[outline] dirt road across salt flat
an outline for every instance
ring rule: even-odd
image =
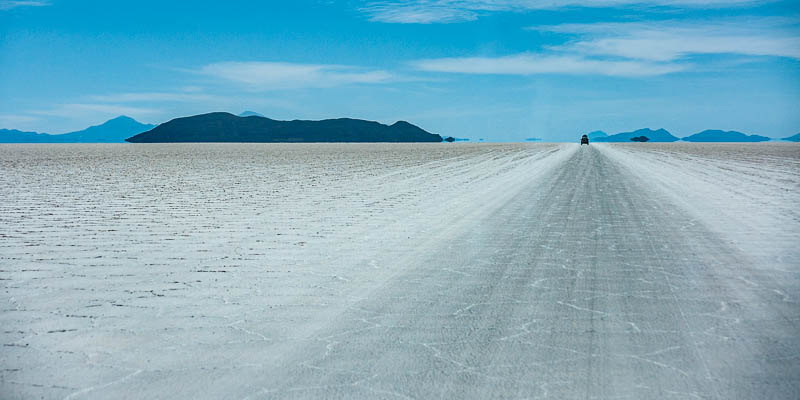
[[[4,398],[24,398],[33,393],[48,398],[371,398],[738,399],[792,399],[800,397],[800,253],[785,243],[800,239],[797,214],[785,215],[797,198],[798,168],[794,154],[780,159],[781,180],[715,192],[741,208],[756,197],[765,217],[784,221],[770,233],[736,231],[727,236],[726,223],[700,214],[714,196],[693,199],[696,209],[681,203],[668,175],[659,175],[660,159],[670,160],[673,175],[681,172],[680,158],[626,147],[561,145],[531,149],[517,148],[488,157],[480,152],[442,160],[441,168],[449,163],[475,161],[483,164],[459,186],[448,186],[448,174],[420,179],[419,192],[400,194],[410,202],[432,196],[442,206],[435,216],[422,209],[404,215],[402,201],[380,208],[386,219],[367,213],[350,222],[360,228],[330,242],[310,242],[305,249],[250,241],[240,256],[205,271],[217,281],[197,280],[195,289],[169,292],[170,281],[187,283],[202,275],[169,265],[185,265],[194,252],[146,274],[123,262],[108,268],[126,274],[108,276],[81,265],[80,276],[56,283],[65,273],[55,266],[33,280],[19,267],[4,267],[4,341],[0,387]],[[689,171],[684,177],[691,182],[737,180],[751,164],[727,158],[719,176]],[[47,313],[63,315],[88,315],[67,327],[73,331],[53,333]],[[35,257],[3,246],[5,265],[37,266]],[[263,269],[278,255],[303,274],[264,275]],[[243,235],[240,226],[221,223],[232,240],[220,244],[222,250],[260,235]],[[114,300],[109,297],[150,286],[147,295]],[[60,307],[40,299],[53,293],[63,296]],[[13,241],[20,240],[15,232],[5,234]],[[159,257],[141,252],[138,259]],[[103,244],[93,250],[104,256]],[[754,246],[765,250],[751,255]]]
[[[782,398],[796,398],[800,393],[800,306],[786,295],[799,292],[797,273],[763,271],[742,254],[638,182],[595,147],[583,147],[535,185],[522,189],[499,210],[444,242],[438,250],[420,257],[415,268],[393,279],[316,335],[317,341],[297,350],[266,382],[263,397],[374,396],[424,398]]]

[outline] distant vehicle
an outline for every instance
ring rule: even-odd
[[[589,145],[589,139],[587,135],[583,135],[580,142],[582,146],[584,144]]]

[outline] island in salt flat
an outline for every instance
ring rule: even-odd
[[[215,112],[206,114],[174,119],[145,132],[129,137],[126,141],[134,143],[203,142],[442,142],[442,136],[428,132],[405,121],[399,121],[391,125],[387,125],[372,121],[345,118],[316,121],[297,120],[289,121],[281,121],[255,115],[243,117],[223,112]]]
[[[758,135],[750,135],[735,131],[711,130],[706,130],[681,139],[684,141],[693,142],[757,142],[770,141],[772,138]]]

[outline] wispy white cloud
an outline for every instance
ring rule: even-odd
[[[478,18],[478,10],[473,7],[454,4],[450,1],[383,1],[370,3],[361,10],[369,15],[372,21],[390,23],[428,24],[435,23],[449,23],[471,21]]]
[[[306,88],[323,88],[354,84],[375,84],[388,82],[393,79],[393,75],[387,71],[340,65],[306,64],[275,62],[221,62],[204,66],[195,72],[238,84],[246,89],[254,91]]]
[[[128,106],[124,105],[112,104],[76,103],[67,103],[49,109],[28,111],[29,114],[68,118],[77,119],[88,116],[96,116],[98,115],[115,117],[121,115],[127,115],[135,118],[140,117],[146,117],[161,114],[161,110],[150,108]]]
[[[578,35],[579,39],[560,46],[551,47],[552,50],[573,54],[597,56],[609,56],[652,61],[671,61],[695,54],[736,54],[754,56],[776,56],[800,59],[800,30],[793,26],[793,21],[785,18],[763,18],[746,21],[668,21],[644,23],[617,23],[569,24],[533,27],[528,29]]]
[[[200,93],[185,93],[179,92],[175,93],[167,92],[131,92],[129,93],[122,93],[102,95],[96,95],[88,96],[88,99],[99,102],[120,103],[143,102],[205,102],[217,98],[212,95]]]
[[[687,68],[687,65],[670,64],[631,60],[600,60],[574,56],[526,54],[498,57],[467,57],[428,59],[416,61],[411,64],[418,69],[425,71],[470,74],[513,75],[555,74],[623,76],[632,77],[661,75],[681,71]]]
[[[548,46],[536,53],[527,53],[497,57],[466,57],[419,60],[412,63],[417,69],[428,71],[473,74],[495,74],[518,75],[547,74],[567,74],[625,76],[631,77],[661,75],[693,69],[695,65],[687,62],[687,57],[693,55],[733,54],[743,56],[774,56],[800,59],[800,32],[797,19],[778,17],[764,17],[745,21],[738,19],[710,20],[700,21],[675,20],[643,23],[614,23],[566,24],[531,27],[527,29],[564,34],[566,43],[558,46]]]
[[[8,10],[19,7],[27,7],[25,6],[34,7],[48,6],[52,4],[48,1],[28,1],[2,0],[0,3],[0,10]]]
[[[27,115],[11,114],[0,114],[0,129],[6,128],[11,129],[21,129],[33,123],[38,121],[38,118],[31,116]]]
[[[737,7],[772,2],[769,0],[384,0],[369,2],[360,10],[368,15],[372,21],[391,23],[416,23],[420,24],[464,22],[474,20],[480,16],[489,12],[506,11],[515,12],[533,10],[548,10],[572,7],[580,7],[603,8],[628,6],[651,7],[698,8]]]

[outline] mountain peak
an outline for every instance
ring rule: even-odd
[[[261,117],[265,117],[265,116],[259,113],[252,111],[247,110],[237,115],[240,117],[245,117],[254,116]]]
[[[140,123],[140,122],[128,116],[123,115],[110,119],[99,125],[92,126],[89,129],[97,127],[112,127],[133,126],[137,127],[141,126],[146,127],[152,127],[152,125]]]
[[[124,115],[120,115],[120,116],[113,118],[105,122],[118,121],[137,121],[131,117]]]
[[[655,129],[647,128],[643,128],[635,131],[633,132],[652,132],[665,133],[669,133],[663,128]]]
[[[594,140],[598,138],[607,137],[608,135],[607,133],[601,130],[595,130],[597,131],[590,132],[586,135],[590,138],[588,139]]]
[[[49,134],[29,132],[7,131],[5,135],[0,135],[0,142],[5,143],[117,143],[124,142],[124,139],[133,135],[152,129],[155,125],[143,124],[125,115],[116,117],[98,125],[92,126],[84,130],[60,134]]]

